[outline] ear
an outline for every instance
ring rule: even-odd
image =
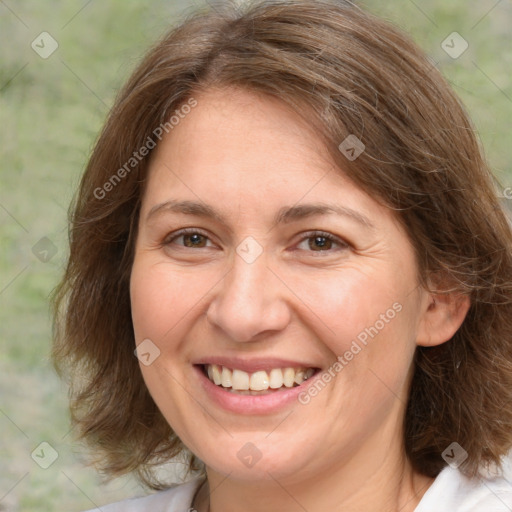
[[[466,295],[459,292],[455,293],[426,293],[426,299],[422,304],[423,309],[418,331],[417,336],[417,344],[421,346],[434,346],[439,345],[451,339],[462,324],[470,307],[470,298]]]

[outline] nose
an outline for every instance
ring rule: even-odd
[[[283,330],[290,323],[291,313],[285,297],[286,288],[267,265],[265,258],[260,256],[255,262],[248,263],[236,254],[232,268],[215,288],[213,297],[208,306],[206,316],[210,323],[222,330],[229,339],[238,342],[246,342],[259,340],[266,335]]]

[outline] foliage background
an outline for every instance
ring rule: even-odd
[[[0,344],[0,511],[80,511],[143,492],[130,476],[103,486],[94,470],[84,466],[84,451],[74,442],[68,423],[66,386],[57,379],[49,361],[51,329],[47,298],[63,271],[67,252],[66,211],[92,146],[117,90],[146,50],[162,33],[204,2],[151,0],[70,1],[0,0]],[[508,122],[512,117],[512,4],[510,0],[459,0],[389,1],[367,0],[359,2],[408,31],[448,78],[470,112],[483,143],[490,164],[505,188],[512,185],[511,130]],[[469,42],[469,49],[459,58],[454,60],[441,49],[441,42],[455,30]],[[45,30],[59,42],[58,50],[45,61],[31,49],[31,42]],[[35,464],[30,454],[44,440],[58,452],[58,459],[46,470]],[[32,249],[38,242],[57,253],[44,263]],[[44,236],[50,241],[39,242]]]

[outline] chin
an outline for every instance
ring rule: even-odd
[[[305,473],[305,468],[310,467],[311,457],[304,450],[304,443],[299,443],[302,447],[293,445],[283,446],[282,441],[277,439],[270,439],[252,442],[247,440],[247,436],[241,441],[234,441],[236,437],[230,438],[231,442],[229,446],[225,446],[218,451],[205,454],[202,459],[207,469],[225,475],[229,475],[229,478],[247,482],[260,481],[291,481],[295,479],[300,480],[300,475]]]

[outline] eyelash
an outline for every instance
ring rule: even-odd
[[[327,232],[317,230],[304,233],[299,242],[299,244],[311,238],[320,237],[324,238],[340,246],[340,249],[345,249],[349,248],[349,243]],[[196,228],[185,228],[175,233],[172,233],[166,237],[163,243],[164,246],[169,245],[182,236],[190,234],[197,234],[202,236],[211,241],[209,236],[201,230]],[[313,253],[332,252],[332,250],[320,250],[318,251],[306,251]],[[180,245],[182,249],[187,247]]]

